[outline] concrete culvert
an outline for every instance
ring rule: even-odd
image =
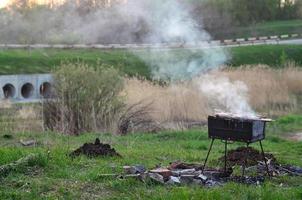
[[[49,82],[45,82],[41,84],[40,89],[40,95],[45,98],[47,98],[51,97],[52,93],[52,86]]]
[[[16,93],[16,89],[15,88],[12,84],[9,83],[3,86],[5,87],[1,88],[3,89],[4,98],[8,99],[10,98],[14,98]]]
[[[31,83],[27,83],[23,85],[21,89],[21,93],[22,97],[27,99],[28,98],[32,97],[34,93],[34,87]]]

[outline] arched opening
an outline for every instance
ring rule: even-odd
[[[3,86],[5,87],[1,88],[3,89],[4,98],[7,99],[14,98],[16,93],[16,89],[15,88],[12,84],[9,83]]]
[[[52,94],[52,86],[49,82],[45,82],[41,84],[40,89],[40,95],[45,98],[50,98]]]
[[[21,93],[22,97],[26,99],[31,97],[33,95],[34,91],[34,87],[31,83],[27,83],[23,85],[21,89]]]

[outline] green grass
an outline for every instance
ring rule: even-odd
[[[130,76],[137,75],[148,77],[150,76],[150,70],[147,64],[136,55],[128,51],[124,50],[69,50],[47,49],[42,50],[0,50],[0,74],[45,73],[49,72],[56,66],[63,62],[85,62],[94,65],[98,63],[102,63],[116,67],[122,72]],[[229,48],[230,58],[228,65],[237,66],[248,64],[256,64],[263,63],[275,67],[281,65],[281,56],[283,52],[286,54],[287,59],[302,65],[302,45],[263,45],[259,46],[237,47]],[[187,56],[192,58],[192,59],[201,57],[201,53],[197,50],[191,52],[187,50],[179,50],[171,50],[181,56]],[[153,53],[153,58],[162,58],[162,51]],[[148,50],[143,50],[137,52],[148,56],[149,52]]]
[[[269,36],[276,35],[291,34],[302,33],[302,20],[286,20],[282,21],[275,21],[259,23],[250,26],[244,27],[236,27],[230,30],[226,30],[226,31],[221,30],[218,32],[213,33],[214,37],[221,39],[224,38],[234,39],[235,38],[244,38],[262,36]]]
[[[302,128],[301,130],[302,124],[302,116],[300,115],[288,115],[286,116],[280,117],[280,118],[270,125],[269,124],[269,128],[270,132],[272,132],[276,135],[281,135],[285,136],[289,135],[293,133],[302,132]]]
[[[111,178],[101,178],[100,174],[115,173],[121,173],[123,165],[142,164],[149,168],[153,168],[156,164],[167,165],[172,161],[179,160],[189,162],[203,162],[210,142],[205,130],[192,130],[183,132],[164,132],[156,134],[135,134],[124,136],[117,136],[109,134],[100,134],[94,133],[77,136],[68,136],[52,133],[23,133],[15,134],[13,139],[4,139],[0,133],[0,165],[11,162],[31,153],[38,153],[47,158],[47,152],[50,152],[48,157],[41,167],[33,167],[20,171],[13,172],[0,180],[0,193],[1,199],[302,199],[302,177],[279,177],[267,182],[262,186],[250,186],[232,183],[219,187],[209,189],[195,186],[168,187],[150,183],[143,183],[134,179],[122,180]],[[302,142],[292,142],[279,138],[272,129],[268,129],[268,139],[263,142],[265,150],[273,153],[281,163],[285,163],[302,166]],[[121,154],[123,158],[104,158],[90,159],[83,156],[72,160],[68,155],[71,151],[86,142],[94,141],[97,136],[101,141],[109,143]],[[217,159],[223,154],[223,143],[216,141],[210,159],[209,166],[223,166]],[[278,126],[291,127],[292,121],[300,120],[302,116],[289,116],[275,122]],[[36,138],[39,144],[35,147],[22,147],[19,143],[20,138]],[[229,147],[234,149],[241,144],[235,143]],[[295,129],[302,129],[302,125],[298,124]],[[258,143],[251,146],[259,149]],[[280,187],[280,183],[284,184]]]
[[[284,64],[282,60],[282,54],[284,54],[285,55],[287,60],[296,62],[298,65],[302,65],[302,45],[261,45],[259,46],[252,46],[240,47],[232,48],[231,52],[232,58],[229,62],[228,64],[234,66],[238,66],[248,64],[265,64],[274,67],[283,67],[280,65]]]
[[[50,49],[48,50],[44,49],[42,50],[0,50],[0,74],[14,74],[43,73],[50,72],[54,67],[59,65],[63,62],[84,62],[93,65],[100,63],[107,65],[112,65],[118,68],[123,72],[129,75],[134,75],[139,74],[146,77],[149,73],[148,67],[138,58],[129,52],[122,50],[101,50],[68,50]]]

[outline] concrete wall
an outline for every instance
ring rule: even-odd
[[[36,74],[32,75],[4,75],[0,76],[0,100],[9,99],[13,101],[22,101],[27,100],[29,101],[34,100],[38,100],[43,98],[47,98],[50,96],[51,90],[53,83],[53,78],[51,74]]]

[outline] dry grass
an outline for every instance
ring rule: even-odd
[[[234,70],[226,70],[222,72],[232,80],[240,80],[244,82],[248,87],[249,91],[249,97],[251,106],[256,110],[266,115],[272,116],[276,116],[284,114],[290,112],[300,112],[297,98],[302,92],[302,69],[292,66],[288,66],[287,68],[276,70],[263,65],[259,65],[257,66],[244,66],[238,69]]]
[[[205,121],[206,117],[206,113],[209,112],[206,100],[201,93],[195,91],[198,89],[191,83],[179,83],[167,86],[161,86],[153,83],[149,81],[133,78],[126,81],[125,92],[127,97],[126,102],[128,104],[134,104],[137,102],[153,102],[150,106],[152,111],[151,115],[157,122],[165,125],[165,128],[172,129],[187,128],[182,126],[188,123],[181,123],[184,122]]]
[[[23,104],[25,105],[18,104],[14,104],[8,101],[2,101],[0,104],[0,112],[1,110],[0,119],[0,127],[3,134],[9,134],[15,132],[19,132],[23,133],[31,131],[32,132],[39,132],[43,131],[43,126],[41,114],[41,108],[39,105]]]
[[[182,128],[186,125],[192,123],[206,120],[207,115],[212,113],[215,108],[205,95],[198,88],[199,81],[205,78],[201,76],[193,81],[173,84],[166,86],[161,86],[146,80],[132,79],[127,79],[125,91],[127,95],[127,103],[132,104],[139,101],[146,101],[153,102],[152,107],[152,115],[155,120],[169,128]],[[241,81],[248,87],[248,99],[251,107],[259,113],[272,117],[282,115],[291,112],[301,112],[297,96],[302,95],[302,69],[291,65],[284,69],[273,69],[263,65],[256,66],[245,66],[235,69],[225,69],[221,71],[212,72],[211,76],[215,78],[226,77],[232,82]]]
[[[154,124],[162,129],[186,129],[196,125],[201,125],[206,122],[207,116],[213,113],[216,106],[200,89],[200,84],[206,84],[207,76],[202,76],[188,82],[181,82],[163,86],[144,79],[132,78],[125,79],[125,88],[121,95],[126,97],[125,102],[128,108],[138,105],[135,109],[126,110],[127,112],[121,114],[123,118],[111,123],[115,126],[121,124],[127,127],[131,132],[142,128],[132,127],[136,122],[140,126],[148,125],[147,128],[155,128]],[[210,76],[215,80],[224,76],[233,83],[240,81],[244,83],[248,89],[247,98],[252,108],[263,115],[274,117],[289,113],[301,113],[302,81],[302,69],[296,67],[292,64],[288,64],[288,67],[281,69],[273,69],[263,65],[253,66],[244,66],[234,69],[234,68],[211,72]],[[20,132],[33,131],[43,131],[43,125],[41,117],[41,106],[25,105],[26,106],[15,105],[8,102],[1,102],[0,107],[1,111],[0,120],[3,132],[8,132],[16,131]],[[134,113],[140,113],[140,116],[134,116]]]

